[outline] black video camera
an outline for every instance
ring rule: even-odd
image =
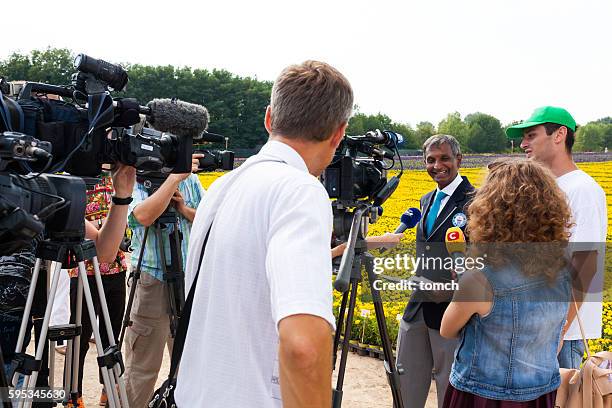
[[[402,135],[389,131],[381,131],[377,129],[358,136],[346,136],[336,151],[332,162],[326,169],[321,178],[330,198],[336,198],[338,202],[348,207],[353,207],[360,201],[372,202],[374,206],[380,206],[396,189],[402,173],[387,181],[387,170],[393,167],[394,163],[389,166],[385,163],[385,159],[392,160],[397,156],[401,164],[398,147],[403,141]]]
[[[86,201],[86,184],[81,178],[61,175],[41,174],[25,176],[20,174],[11,174],[10,168],[17,162],[34,163],[40,159],[47,159],[51,157],[49,144],[23,134],[12,132],[0,133],[0,255],[10,254],[31,244],[33,238],[44,232],[51,238],[59,240],[85,236],[84,221]]]
[[[218,170],[230,171],[234,169],[235,159],[235,154],[233,151],[225,150],[217,150],[207,149],[200,147],[196,147],[193,152],[195,154],[199,153],[204,155],[204,157],[199,158],[198,172],[206,172]]]
[[[190,134],[161,134],[153,130],[136,132],[130,127],[140,122],[140,114],[155,115],[152,108],[141,106],[133,99],[111,99],[108,89],[123,90],[128,80],[127,73],[119,66],[81,54],[75,58],[75,66],[78,70],[70,87],[26,82],[12,98],[2,95],[0,102],[0,131],[19,131],[43,141],[51,143],[53,159],[49,165],[38,164],[34,171],[45,172],[65,171],[73,175],[94,177],[100,175],[103,164],[121,162],[144,170],[164,169],[177,173],[188,172],[191,168],[191,149],[195,132],[189,127]],[[157,109],[162,125],[174,124],[172,115],[176,113],[180,117],[173,129],[190,122],[189,113],[200,113],[197,109],[184,113],[179,110],[187,105],[198,106],[178,101],[173,104],[169,102]],[[73,99],[71,103],[61,100],[37,97],[40,93]],[[208,122],[206,108],[200,107],[206,116],[204,121],[194,117],[194,123]],[[109,128],[115,129],[110,137]]]
[[[206,149],[199,147],[192,152],[195,154],[203,154],[204,157],[199,158],[198,172],[206,172],[219,170],[226,171],[230,171],[234,169],[235,155],[234,151],[224,150],[216,150]],[[137,181],[143,185],[150,195],[154,193],[168,177],[168,172],[160,171],[154,169],[150,171],[146,169],[141,169],[144,171],[139,171],[137,177]],[[208,133],[203,137],[213,141],[220,141],[223,137],[212,133]]]

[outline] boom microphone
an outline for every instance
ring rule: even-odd
[[[147,114],[147,119],[151,126],[155,129],[162,132],[168,132],[177,136],[190,137],[197,140],[208,127],[209,115],[207,109],[203,106],[174,99],[165,99],[155,99],[147,103],[147,106],[150,110],[150,114]]]
[[[445,236],[445,240],[446,248],[449,254],[454,260],[465,257],[465,253],[467,249],[465,236],[462,230],[458,227],[450,227],[446,232]]]
[[[402,233],[408,229],[415,227],[421,219],[421,212],[416,208],[409,208],[406,212],[402,214],[401,219],[400,217],[401,222],[394,232],[395,233]]]

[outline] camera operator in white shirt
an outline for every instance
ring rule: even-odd
[[[268,143],[238,169],[222,177],[211,186],[206,200],[199,206],[193,226],[186,271],[186,288],[193,282],[205,237],[210,228],[195,292],[191,316],[177,381],[176,402],[179,407],[326,407],[331,405],[332,333],[335,324],[332,312],[332,269],[329,242],[332,231],[332,213],[328,194],[317,178],[329,164],[344,134],[353,104],[353,92],[347,79],[334,68],[322,62],[308,61],[285,68],[273,85],[271,103],[265,114],[265,125],[270,135]]]

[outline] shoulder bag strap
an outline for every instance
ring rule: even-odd
[[[190,289],[184,305],[183,312],[179,319],[179,322],[176,335],[174,341],[171,359],[171,364],[168,378],[171,379],[175,378],[184,347],[188,327],[190,318],[195,291],[201,265],[205,249],[212,226],[212,223],[206,235],[200,255],[195,277]]]
[[[591,354],[588,343],[585,333],[582,321],[579,314],[579,309],[576,302],[575,298],[572,291],[571,295],[572,297],[572,302],[574,307],[576,311],[576,318],[578,322],[583,342],[584,342],[585,348],[587,355],[588,358],[591,358]]]

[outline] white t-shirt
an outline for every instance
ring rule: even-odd
[[[592,177],[581,170],[574,170],[557,178],[558,185],[567,195],[572,214],[572,221],[575,225],[571,228],[570,248],[576,251],[598,250],[597,272],[591,283],[584,302],[580,309],[580,315],[585,331],[586,338],[601,338],[602,324],[602,309],[603,271],[605,259],[605,246],[607,230],[607,207],[605,193]],[[577,340],[582,338],[577,320],[574,320],[565,336],[564,340]]]
[[[212,218],[213,224],[205,251],[196,289],[186,342],[180,365],[175,396],[179,407],[282,407],[278,369],[278,324],[282,318],[297,314],[308,314],[322,317],[334,328],[331,278],[332,268],[329,242],[332,232],[332,213],[328,194],[320,182],[309,173],[301,156],[288,145],[273,140],[264,146],[258,155],[252,157],[237,169],[222,177],[209,188],[206,198],[198,208],[192,229],[186,272],[186,288],[190,287],[199,258],[200,249]]]

